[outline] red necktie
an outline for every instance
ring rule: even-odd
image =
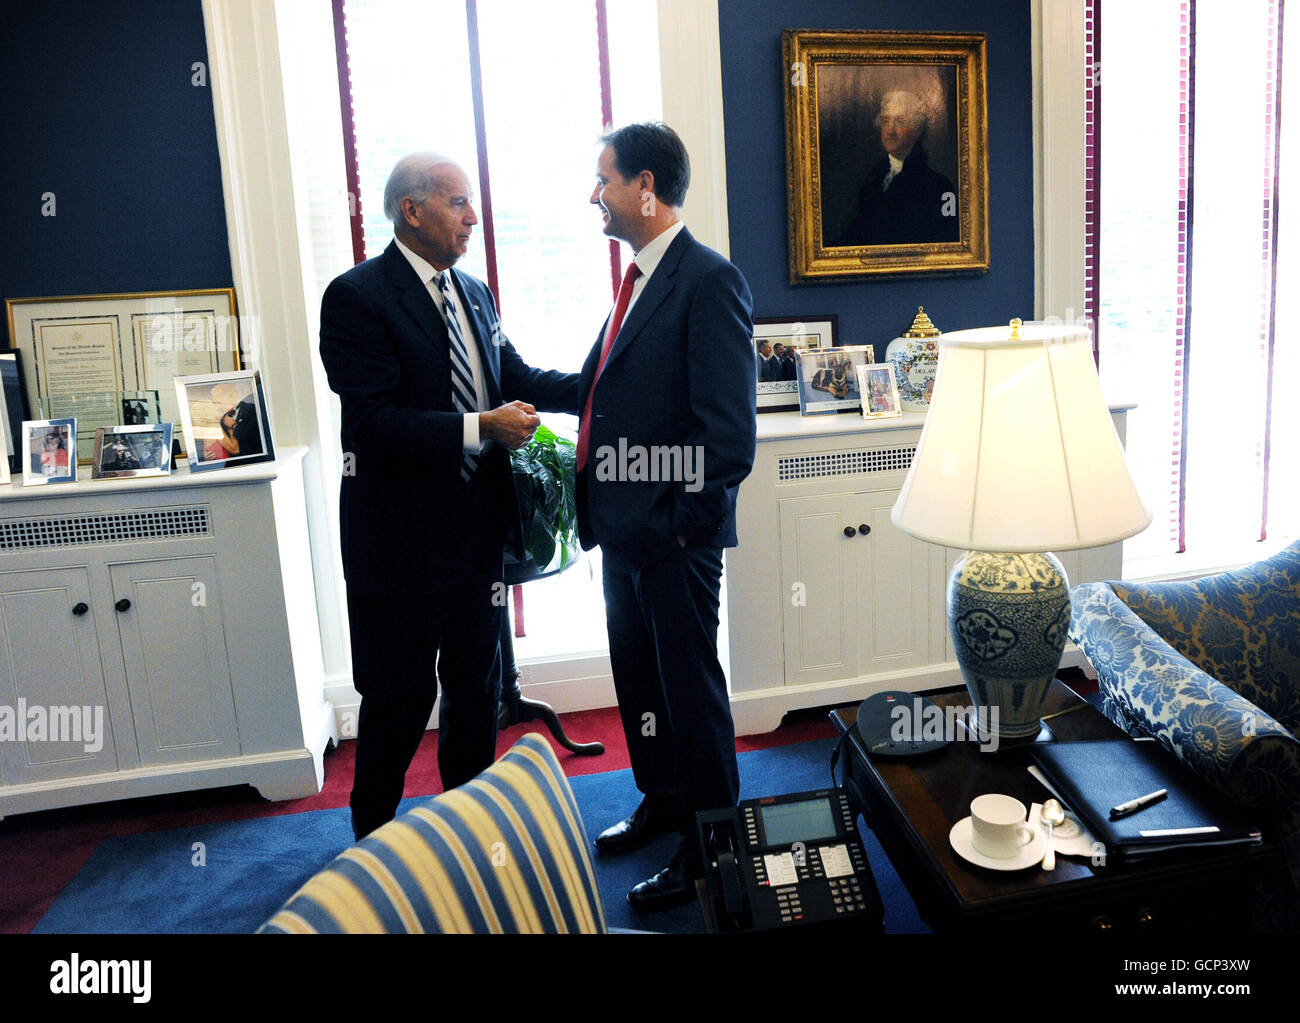
[[[609,322],[599,361],[580,421],[576,458],[577,471],[582,471],[586,465],[588,453],[592,399],[597,382],[620,329],[631,298],[635,282],[641,275],[641,271],[634,260],[629,266],[624,277],[613,313]]]

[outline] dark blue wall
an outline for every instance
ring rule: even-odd
[[[191,64],[208,61],[200,0],[138,0],[103,2],[84,0],[29,0],[5,5],[0,32],[0,188],[0,298],[224,287],[232,284],[211,88],[191,85]],[[56,216],[41,216],[42,194],[55,193]]]
[[[838,314],[841,343],[875,343],[879,359],[887,342],[909,326],[918,305],[923,305],[942,331],[1007,322],[1011,317],[1034,318],[1034,265],[1031,40],[1029,3],[1003,0],[860,0],[807,0],[797,5],[778,0],[719,0],[731,259],[744,272],[754,296],[755,316],[804,316],[827,313]],[[789,270],[781,33],[782,29],[854,29],[981,32],[987,33],[990,262],[989,273],[968,277],[917,276],[886,281],[790,285]]]

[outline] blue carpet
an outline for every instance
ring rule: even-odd
[[[127,836],[104,841],[34,929],[34,933],[249,933],[266,921],[293,892],[351,842],[349,810],[340,808]],[[670,911],[644,915],[633,912],[625,900],[626,890],[664,865],[676,847],[676,837],[664,836],[642,850],[616,857],[592,854],[608,925],[676,933],[703,931],[699,907],[693,903]],[[830,785],[829,758],[835,740],[825,739],[739,754],[742,798],[802,791]],[[630,769],[569,778],[589,835],[626,816],[639,800]],[[915,933],[927,930],[883,850],[859,818],[864,843],[884,904],[886,933]],[[414,797],[402,802],[399,813],[425,800]]]

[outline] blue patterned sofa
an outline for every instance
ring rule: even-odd
[[[1282,851],[1297,892],[1300,888],[1300,671],[1300,541],[1269,558],[1239,570],[1185,582],[1138,585],[1118,581],[1073,587],[1070,635],[1097,671],[1104,714],[1131,734],[1153,736],[1199,776],[1241,804],[1257,807]]]
[[[571,789],[547,740],[534,732],[518,740],[504,756],[470,782],[413,808],[347,849],[292,896],[258,933],[605,933],[606,923],[590,859],[587,838]]]

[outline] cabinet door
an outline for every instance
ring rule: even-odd
[[[186,762],[239,755],[240,750],[218,584],[213,557],[195,557],[170,560],[108,565],[116,614],[141,763],[147,765]]]
[[[781,574],[784,615],[785,684],[789,685],[840,679],[858,675],[859,538],[856,531],[859,522],[856,516],[858,495],[834,495],[821,497],[791,498],[780,501]],[[845,529],[853,529],[853,537],[845,536]]]
[[[117,763],[103,669],[97,642],[95,612],[85,567],[0,573],[0,781],[9,784],[38,782],[117,770]]]
[[[872,674],[931,663],[930,629],[932,590],[929,568],[929,545],[897,530],[889,516],[899,492],[895,489],[855,495],[852,503],[853,521],[860,529],[854,544],[858,558],[858,584],[859,588],[857,634],[860,657],[858,674]]]

